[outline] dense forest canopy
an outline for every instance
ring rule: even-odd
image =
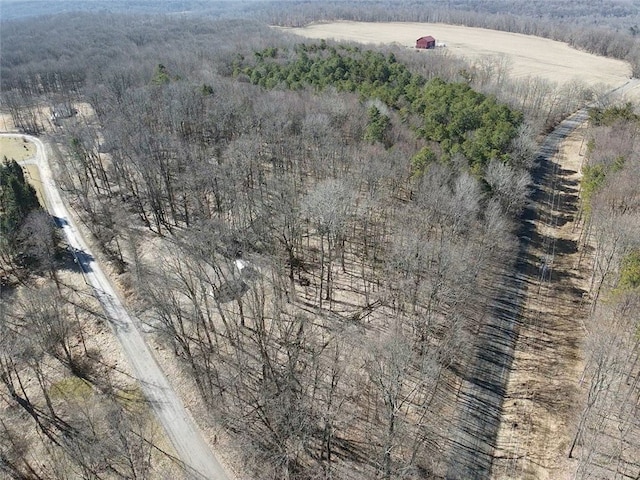
[[[408,0],[391,2],[380,0],[353,0],[348,2],[339,0],[320,2],[302,2],[298,0],[220,0],[216,1],[194,0],[165,0],[161,1],[143,0],[63,0],[52,2],[45,0],[3,0],[2,18],[9,19],[83,11],[92,11],[142,13],[189,13],[193,12],[213,16],[218,14],[233,15],[270,12],[276,6],[285,4],[289,6],[322,3],[322,10],[326,15],[337,16],[345,13],[358,16],[385,15],[389,18],[400,17],[407,21],[408,15],[419,11],[442,12],[475,12],[481,14],[497,14],[538,19],[571,20],[585,24],[610,26],[616,29],[627,29],[637,25],[640,17],[640,7],[634,2],[627,0],[612,0],[604,1],[582,0],[567,2],[560,0],[542,0],[519,2],[504,0],[470,0],[424,1]]]
[[[415,133],[418,137],[435,143],[442,156],[448,159],[460,152],[468,161],[473,170],[481,174],[490,160],[499,158],[508,163],[511,141],[516,137],[522,114],[497,103],[494,98],[474,92],[466,83],[449,84],[437,78],[428,81],[419,75],[413,74],[391,54],[387,56],[368,50],[362,51],[357,47],[327,47],[326,43],[310,45],[300,44],[294,47],[295,56],[291,59],[288,52],[272,48],[255,53],[256,64],[244,67],[240,64],[235,65],[234,73],[246,75],[252,83],[269,88],[277,87],[281,84],[292,90],[310,86],[319,91],[332,86],[339,91],[356,92],[364,99],[382,101],[387,107],[395,110],[407,120],[408,115],[418,117]],[[389,126],[388,117],[373,106],[369,127],[369,138],[380,141],[389,147],[394,143],[384,135]],[[433,150],[426,146],[422,156]]]

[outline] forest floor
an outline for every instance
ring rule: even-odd
[[[223,480],[237,478],[228,465],[232,460],[226,450],[222,453],[221,433],[201,421],[206,413],[198,400],[197,389],[177,365],[175,357],[163,349],[147,332],[132,313],[131,303],[126,300],[131,292],[127,289],[125,277],[116,273],[110,262],[105,260],[100,249],[92,240],[92,236],[76,215],[74,215],[78,233],[96,255],[96,259],[90,262],[95,265],[84,274],[85,278],[100,268],[106,274],[102,286],[93,290],[111,292],[112,303],[116,303],[115,296],[123,303],[113,311],[108,312],[113,328],[112,340],[119,340],[119,345],[115,346],[128,365],[155,413],[158,423],[164,427],[164,439],[171,445],[163,445],[163,449],[185,462],[186,468],[168,474],[167,478],[201,479],[212,478]],[[224,457],[224,468],[217,460]]]
[[[579,185],[581,165],[585,148],[584,142],[586,125],[582,124],[564,141],[549,166],[548,179],[536,200],[535,231],[529,244],[526,273],[527,291],[511,373],[507,385],[501,427],[498,434],[493,477],[497,479],[517,479],[521,478],[554,479],[570,478],[567,454],[571,441],[574,406],[579,403],[579,381],[583,367],[581,345],[585,332],[583,320],[587,314],[587,304],[583,300],[588,290],[590,261],[588,249],[580,247],[582,224],[579,215]]]
[[[141,390],[133,375],[129,364],[115,336],[100,312],[100,305],[81,272],[69,257],[61,260],[56,275],[70,305],[75,305],[62,312],[77,321],[78,329],[68,324],[70,335],[66,343],[75,358],[84,358],[88,381],[71,373],[65,365],[50,355],[38,356],[38,365],[46,382],[48,394],[60,417],[73,423],[96,422],[91,427],[102,432],[106,424],[100,420],[112,403],[129,402],[128,409],[135,409],[139,426],[146,433],[145,440],[154,447],[147,450],[152,469],[160,478],[178,478],[182,470],[175,460],[175,451],[148,405],[136,406]],[[30,416],[21,414],[20,409],[9,401],[1,401],[0,406],[0,416],[4,427],[19,433],[20,441],[29,442],[28,458],[37,459],[36,466],[43,469],[40,473],[44,475],[56,468],[61,472],[70,467],[65,463],[64,456],[52,457],[50,446]],[[48,297],[53,286],[42,278],[35,280],[32,290],[20,285],[12,285],[0,291],[0,303],[3,315],[10,311],[19,318],[25,306],[33,303],[34,291],[55,303],[54,297]],[[37,405],[43,405],[46,401],[42,392],[42,387],[29,367],[20,370],[27,397]],[[38,172],[37,166],[32,164],[31,168]]]
[[[145,340],[154,352],[153,356],[166,376],[171,380],[175,393],[187,409],[188,417],[192,419],[206,417],[206,410],[199,398],[196,387],[187,381],[186,376],[181,372],[171,352],[165,351],[161,345],[155,342],[153,336],[145,336]],[[36,143],[6,134],[0,134],[0,159],[5,155],[20,162],[28,182],[34,187],[42,205],[49,205],[46,198],[36,156],[37,148]],[[132,366],[124,355],[123,347],[119,343],[116,335],[105,333],[109,330],[105,328],[99,333],[88,334],[87,342],[97,342],[96,350],[107,368],[115,372],[123,372],[128,378],[133,378]],[[94,253],[112,286],[118,293],[120,299],[126,298],[130,293],[123,283],[123,277],[117,274],[110,262],[106,261],[92,236],[76,213],[73,207],[68,213],[73,217],[79,234]],[[224,459],[227,478],[236,478],[231,472],[241,471],[241,466],[237,464],[225,440],[225,433],[215,426],[198,422],[198,427],[207,445],[215,445],[215,455]],[[59,155],[65,155],[64,146],[56,142],[59,133],[49,121],[45,111],[40,113],[40,123],[44,128],[44,134],[49,136],[46,150],[55,157],[48,159],[53,170],[58,170]],[[69,273],[65,280],[72,286],[86,295],[91,296],[91,291],[82,272],[75,271]],[[171,478],[179,478],[181,473],[171,458],[155,460],[156,468],[160,468]],[[157,437],[158,446],[175,458],[176,452],[165,431]],[[4,112],[0,114],[0,126],[4,132],[19,132],[8,113]],[[94,114],[90,105],[83,103],[74,105],[83,121],[93,121]]]
[[[167,437],[159,437],[162,450],[171,451],[171,447],[163,443],[170,438],[180,457],[193,471],[182,472],[188,478],[205,478],[198,471],[221,479],[230,478],[218,463],[210,448],[211,439],[203,439],[189,411],[185,409],[176,389],[172,389],[163,370],[157,365],[157,360],[149,350],[136,326],[119,301],[123,294],[117,275],[104,260],[100,266],[87,245],[91,245],[95,251],[99,251],[78,217],[72,218],[55,188],[47,158],[52,149],[33,137],[31,142],[16,134],[0,134],[0,138],[6,139],[10,135],[17,135],[12,139],[33,145],[32,155],[20,162],[28,162],[30,169],[42,175],[37,183],[47,190],[47,201],[42,203],[60,220],[70,246],[76,253],[76,259],[83,271],[70,277],[71,283],[75,288],[84,289],[91,283],[88,296],[95,294],[105,310],[107,322],[112,324],[112,334],[107,342],[105,336],[89,335],[91,342],[97,338],[100,346],[96,349],[107,368],[117,372],[125,362],[133,374],[128,378],[137,378],[139,385],[152,406],[158,420],[165,428]],[[180,473],[174,472],[170,476],[175,479]],[[16,147],[10,142],[4,142],[10,147]],[[126,355],[126,362],[121,361]]]

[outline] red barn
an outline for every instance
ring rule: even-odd
[[[417,38],[416,44],[416,48],[421,49],[428,49],[435,48],[436,44],[436,41],[434,37],[430,36],[425,36],[418,39]]]

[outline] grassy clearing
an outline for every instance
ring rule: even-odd
[[[118,402],[128,411],[140,413],[144,411],[148,406],[148,401],[138,384],[135,384],[130,387],[123,389],[118,392]]]
[[[55,399],[60,398],[77,400],[90,398],[93,393],[93,390],[90,384],[86,381],[78,377],[68,377],[54,383],[50,389],[50,396]]]
[[[43,186],[40,175],[39,169],[34,165],[23,165],[22,168],[25,173],[25,177],[29,184],[36,190],[36,194],[39,202],[45,209],[46,207],[45,198]]]
[[[0,137],[0,159],[4,159],[5,156],[9,159],[13,159],[19,162],[30,158],[34,156],[36,152],[36,145],[21,138],[5,137]]]

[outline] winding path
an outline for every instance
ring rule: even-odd
[[[229,477],[206,442],[197,426],[155,359],[133,319],[126,310],[100,265],[92,254],[64,203],[54,181],[43,142],[36,137],[20,134],[0,134],[6,136],[23,138],[36,144],[37,150],[34,160],[26,160],[38,167],[46,199],[46,207],[64,233],[87,282],[93,289],[95,296],[100,302],[107,316],[137,379],[145,395],[166,432],[183,464],[187,478],[197,480],[229,480]]]

